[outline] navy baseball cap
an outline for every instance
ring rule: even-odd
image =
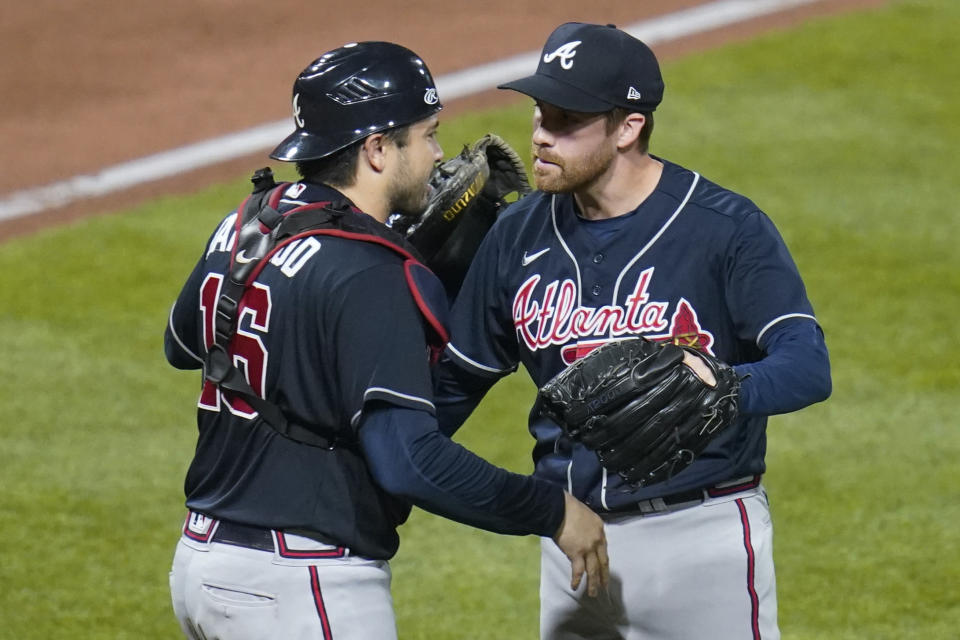
[[[614,26],[569,22],[557,27],[546,40],[536,74],[497,86],[498,88],[515,90],[543,102],[571,111],[598,113],[621,107],[635,111],[653,112],[662,100],[664,85],[657,58],[646,44]]]

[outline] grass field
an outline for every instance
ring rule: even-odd
[[[960,71],[952,61],[960,44],[960,5],[950,0],[899,1],[875,11],[816,21],[796,29],[665,65],[666,99],[658,114],[652,150],[752,197],[777,222],[803,273],[831,350],[835,390],[829,402],[771,420],[767,477],[775,518],[781,630],[785,639],[946,639],[960,636],[960,431],[955,409],[960,392],[960,342],[954,320],[960,312],[960,218],[954,210],[960,127]],[[0,374],[5,426],[0,431],[0,586],[0,639],[138,639],[179,637],[170,608],[166,575],[183,513],[181,483],[194,444],[193,409],[198,378],[167,367],[160,342],[168,308],[213,225],[245,193],[246,176],[188,197],[171,197],[134,209],[0,244]],[[537,539],[494,537],[417,511],[401,531],[402,547],[393,564],[398,624],[403,639],[531,639],[537,627]],[[505,467],[528,472],[530,440],[523,426],[531,385],[521,373],[500,384],[457,439]],[[444,122],[442,137],[448,154],[487,131],[498,131],[519,149],[527,149],[528,104]]]

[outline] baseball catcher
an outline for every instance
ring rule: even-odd
[[[470,147],[465,146],[461,153],[437,166],[430,178],[431,194],[428,205],[421,217],[411,220],[397,219],[391,220],[392,228],[405,235],[444,284],[449,296],[454,297],[481,242],[502,208],[508,204],[506,197],[513,193],[521,197],[530,192],[524,166],[517,153],[501,138],[494,134],[487,134]]]
[[[594,350],[557,375],[539,390],[542,412],[560,424],[569,437],[596,452],[603,467],[639,487],[667,480],[693,462],[714,438],[735,420],[738,414],[739,377],[730,366],[709,355],[688,347],[649,341],[641,336],[608,343]],[[714,378],[713,384],[707,383],[683,361],[688,352],[704,361]]]

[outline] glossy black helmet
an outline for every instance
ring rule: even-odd
[[[349,44],[324,54],[300,73],[293,86],[293,117],[296,130],[274,149],[270,157],[284,161],[312,160],[324,157],[374,133],[416,122],[432,115],[442,108],[433,79],[425,63],[414,52],[397,44],[373,41]]]

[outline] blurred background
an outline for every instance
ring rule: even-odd
[[[956,249],[960,220],[953,206],[960,140],[960,68],[948,62],[960,43],[960,6],[951,0],[787,0],[785,11],[655,44],[668,84],[651,150],[750,197],[776,221],[800,267],[831,351],[835,395],[826,403],[770,420],[767,484],[774,514],[781,628],[785,639],[955,638],[960,621],[960,437],[955,407],[960,394],[960,262]],[[162,358],[162,333],[167,311],[214,224],[248,192],[251,171],[270,162],[265,150],[120,192],[0,222],[0,407],[5,411],[0,440],[0,638],[177,638],[165,579],[184,513],[181,486],[195,441],[196,375],[172,370]],[[466,71],[479,64],[539,50],[549,31],[566,20],[629,24],[700,7],[760,6],[765,0],[730,3],[679,1],[612,2],[451,2],[365,3],[349,10],[340,3],[254,3],[243,0],[35,2],[4,7],[0,24],[0,202],[21,192],[289,117],[290,86],[297,73],[321,52],[354,39],[396,40],[421,54],[437,77]],[[394,593],[401,639],[536,639],[538,540],[478,532],[415,510],[393,563]],[[499,384],[456,439],[502,466],[529,473],[531,441],[524,428],[533,386],[522,372]],[[527,156],[531,103],[512,93],[487,91],[446,103],[440,137],[447,154],[493,130]]]

